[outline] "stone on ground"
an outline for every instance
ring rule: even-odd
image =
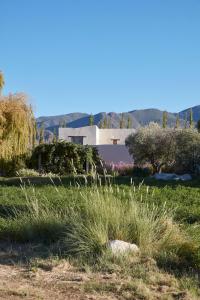
[[[114,255],[121,254],[125,254],[127,252],[135,252],[135,253],[139,252],[139,249],[137,245],[136,244],[132,244],[124,241],[118,240],[113,240],[108,242],[108,247]]]

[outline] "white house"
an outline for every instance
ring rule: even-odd
[[[110,163],[117,163],[121,162],[128,163],[133,163],[133,158],[129,155],[128,150],[125,145],[125,139],[131,134],[135,132],[135,129],[100,129],[96,125],[90,126],[76,128],[59,128],[59,139],[78,144],[97,146],[99,153],[102,157],[105,162]]]

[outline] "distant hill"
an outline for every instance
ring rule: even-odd
[[[53,135],[53,132],[58,131],[58,127],[69,127],[73,128],[87,126],[89,125],[89,121],[90,115],[86,113],[75,112],[67,114],[55,116],[44,116],[37,118],[37,125],[39,129],[43,123],[45,130],[45,139],[51,139]],[[156,122],[162,124],[163,111],[154,108],[139,110],[134,110],[127,112],[123,112],[124,124],[126,128],[128,122],[128,118],[132,119],[131,120],[131,127],[136,129],[141,126],[145,126],[151,122]],[[94,124],[100,127],[100,123],[106,118],[110,128],[119,128],[120,124],[120,121],[122,117],[122,113],[108,112],[110,113],[103,112],[94,115]],[[174,126],[177,118],[177,114],[179,114],[180,122],[183,126],[186,115],[189,121],[190,108],[177,113],[168,112],[168,126]],[[194,122],[197,122],[200,118],[200,105],[192,107]]]
[[[144,126],[150,123],[151,122],[156,122],[160,124],[162,123],[163,113],[163,111],[156,109],[145,109],[143,110],[135,110],[130,112],[130,113],[137,121],[141,126]],[[175,114],[168,112],[168,124],[169,126],[173,126],[174,125],[176,121],[176,117]]]
[[[200,118],[200,105],[197,105],[199,106],[192,107],[193,117],[193,118],[196,123]],[[181,111],[179,114],[182,119],[185,119],[186,115],[188,120],[189,120],[189,117],[191,108],[188,108],[188,109]]]

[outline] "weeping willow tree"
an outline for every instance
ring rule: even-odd
[[[0,94],[1,96],[1,92],[3,88],[5,83],[4,78],[4,76],[1,70],[0,72]]]
[[[1,172],[4,165],[5,168],[6,163],[12,162],[14,160],[18,157],[21,157],[25,155],[33,148],[36,135],[35,124],[35,120],[33,114],[32,107],[28,103],[26,94],[11,94],[8,96],[0,97],[0,161]]]

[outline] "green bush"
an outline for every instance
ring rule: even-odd
[[[39,170],[45,173],[49,173],[49,172],[62,175],[67,174],[74,174],[78,173],[79,174],[84,173],[90,169],[91,169],[92,164],[99,164],[99,157],[97,151],[92,147],[79,145],[67,142],[55,142],[57,143],[45,144],[41,144],[35,148],[30,159],[29,166],[34,169]]]
[[[4,176],[16,176],[16,172],[20,170],[21,169],[26,168],[26,164],[28,157],[28,155],[20,155],[22,156],[17,156],[12,158],[12,160],[7,160],[1,159],[0,162],[0,174]]]

